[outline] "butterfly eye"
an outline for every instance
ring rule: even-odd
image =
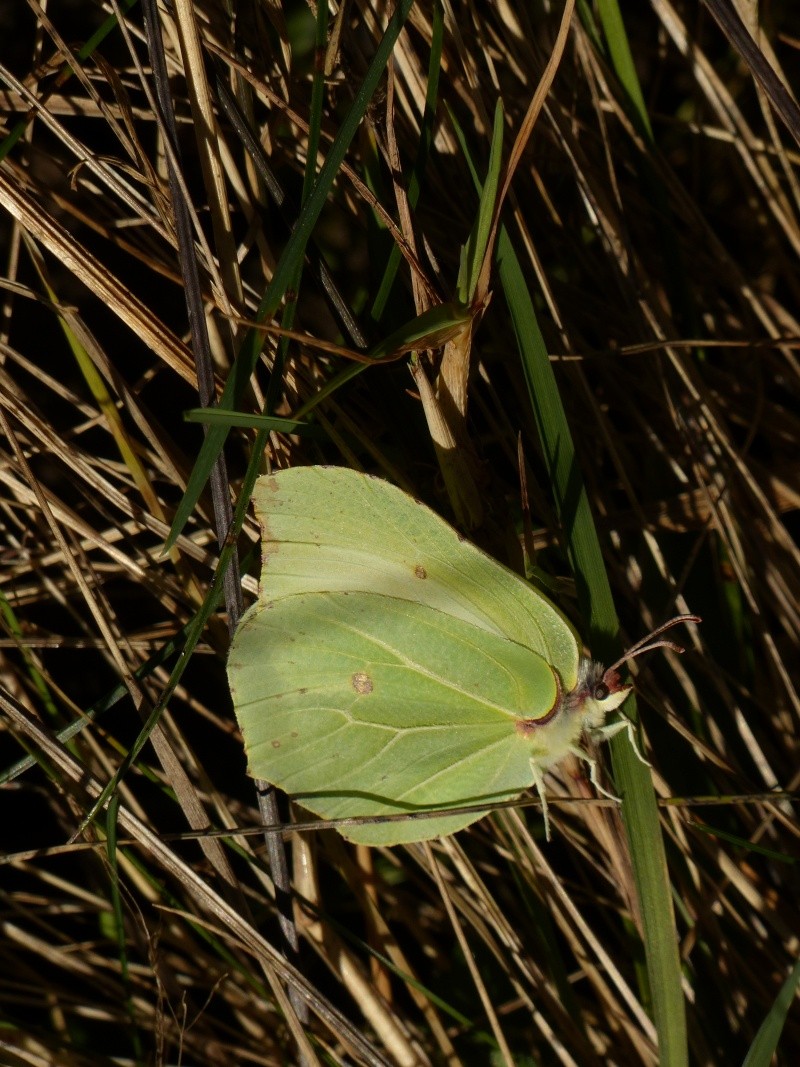
[[[603,701],[609,696],[610,690],[607,684],[601,681],[594,689],[594,699],[598,701]]]

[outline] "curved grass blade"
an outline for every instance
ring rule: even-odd
[[[760,1028],[743,1062],[743,1067],[768,1067],[771,1063],[784,1027],[788,1012],[793,1002],[800,983],[800,961],[798,961],[781,988],[772,1007]]]
[[[527,385],[557,508],[565,533],[571,565],[575,574],[582,614],[588,620],[593,652],[607,661],[613,659],[618,624],[594,523],[559,392],[525,281],[507,231],[500,229],[497,252],[500,276],[517,338]],[[629,741],[619,736],[610,742],[615,781],[623,800],[622,815],[627,832],[643,924],[644,946],[656,1027],[658,1031],[660,1062],[664,1067],[682,1067],[687,1061],[687,1035],[680,966],[669,880],[654,790],[649,769],[638,759]],[[628,716],[635,721],[635,702],[630,700]]]

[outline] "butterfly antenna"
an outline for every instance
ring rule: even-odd
[[[676,643],[669,640],[654,640],[667,630],[681,623],[694,623],[698,624],[703,621],[699,616],[688,614],[682,614],[669,620],[645,636],[628,649],[622,657],[607,670],[614,671],[624,663],[646,652],[662,647],[668,648],[675,652],[680,653],[684,652],[684,648]]]

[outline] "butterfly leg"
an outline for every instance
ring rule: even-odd
[[[647,768],[652,766],[639,749],[634,723],[623,715],[620,719],[613,723],[601,726],[592,730],[591,735],[596,742],[607,741],[623,730],[627,731],[630,742],[637,757]]]
[[[590,781],[597,791],[604,796],[617,802],[621,802],[621,798],[605,790],[599,782],[597,775],[598,769],[597,761],[592,758],[587,752],[577,746],[571,746],[569,751],[578,759],[583,761],[588,765],[589,769]]]
[[[535,786],[541,802],[541,807],[544,824],[546,841],[549,842],[551,838],[549,814],[544,781],[544,776],[536,759],[532,757],[530,760],[530,766]]]

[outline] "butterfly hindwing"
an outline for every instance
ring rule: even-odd
[[[252,774],[282,788],[322,818],[377,815],[512,799],[532,784],[530,736],[517,728],[521,720],[545,716],[558,696],[554,671],[537,652],[426,605],[380,594],[339,592],[291,595],[250,609],[237,631],[228,661],[231,687]],[[464,815],[342,828],[346,837],[367,844],[390,844],[448,834],[478,819],[483,811]]]

